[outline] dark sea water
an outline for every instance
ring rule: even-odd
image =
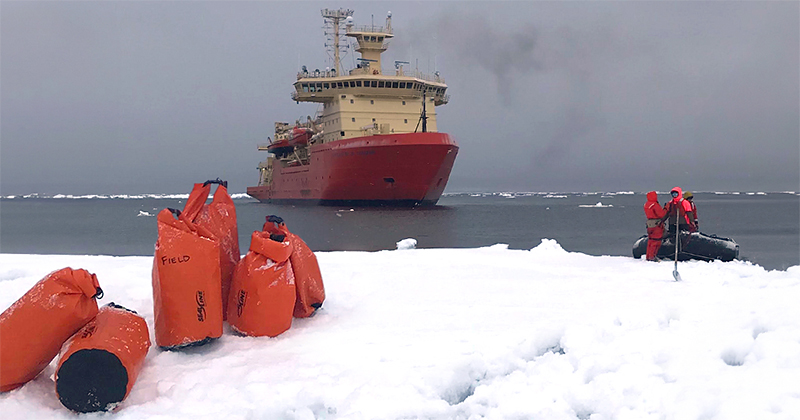
[[[502,243],[514,249],[531,249],[545,238],[557,240],[565,250],[595,255],[631,256],[633,242],[645,233],[643,205],[646,200],[643,193],[496,193],[492,194],[452,194],[443,196],[436,207],[411,209],[301,206],[263,204],[239,194],[235,195],[241,252],[246,253],[252,231],[260,229],[267,215],[275,214],[284,218],[289,228],[304,239],[314,251],[333,251],[350,250],[371,251],[397,248],[395,243],[406,238],[416,238],[418,248],[443,248],[479,247]],[[152,255],[157,234],[155,213],[166,207],[183,209],[185,196],[123,198],[17,197],[0,199],[0,252],[30,254]],[[695,193],[702,232],[734,239],[740,246],[740,258],[770,269],[781,269],[800,264],[800,195],[793,193]],[[668,195],[661,194],[662,205]]]

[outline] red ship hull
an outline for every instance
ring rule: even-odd
[[[435,205],[445,188],[458,151],[457,143],[447,134],[427,132],[379,135],[347,139],[311,146],[309,164],[283,168],[276,160],[270,185],[247,188],[247,194],[263,202],[293,202],[313,204],[413,205]]]

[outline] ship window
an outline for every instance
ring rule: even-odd
[[[374,100],[370,100],[370,104],[374,104]]]
[[[329,89],[329,83],[325,83],[323,84],[324,88],[325,89]]]
[[[345,132],[343,131],[340,132],[341,137],[344,137],[345,136]]]
[[[378,37],[377,40],[377,42],[381,42],[383,41],[383,37]]]
[[[391,82],[389,81],[387,81],[385,85],[386,88],[391,88]]]
[[[346,95],[341,95],[341,99],[346,99]]]
[[[354,100],[352,99],[350,99],[350,103],[353,104],[354,102]]]
[[[343,86],[342,82],[337,82],[337,88],[342,88]]]
[[[350,84],[350,82],[344,82],[344,87],[347,88],[351,87]]]
[[[378,83],[378,87],[381,88],[385,87],[384,86],[384,81],[379,81]]]
[[[406,123],[408,123],[408,119],[404,119],[404,123],[408,124]]]
[[[413,84],[412,83],[408,83],[406,86],[407,89],[411,89],[413,88]]]
[[[398,82],[392,82],[392,88],[398,88]]]
[[[406,83],[404,82],[400,82],[399,87],[402,89],[404,89],[406,85]]]
[[[355,122],[357,120],[354,118],[352,118],[352,122]]]
[[[377,121],[376,120],[375,118],[372,118],[372,121],[373,123]]]
[[[321,83],[317,83],[316,85],[317,89],[318,92],[322,91],[322,85]]]
[[[406,101],[402,101],[402,105],[406,105]]]
[[[355,82],[357,87],[361,87],[362,85],[362,81],[359,80]]]
[[[309,90],[308,84],[303,84],[302,87],[303,92],[308,92]]]
[[[372,82],[371,80],[371,87],[377,87],[377,81],[373,80]]]
[[[374,42],[376,41],[376,37],[374,36],[370,36],[370,41]]]

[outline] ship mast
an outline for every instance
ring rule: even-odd
[[[350,17],[354,14],[354,10],[348,9],[330,10],[332,9],[323,9],[321,13],[326,22],[332,24],[332,31],[328,34],[333,36],[333,41],[334,63],[333,68],[337,75],[341,74],[340,55],[340,44],[339,40],[340,36],[340,22],[342,19],[346,19]]]
[[[426,109],[426,93],[423,89],[422,96],[422,111],[418,122],[414,132],[416,133],[419,128],[420,122],[422,125],[422,132],[427,132],[427,118],[428,120]]]

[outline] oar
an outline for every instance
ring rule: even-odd
[[[681,281],[681,278],[677,268],[678,257],[679,247],[679,227],[680,209],[680,205],[676,210],[676,222],[675,226],[676,230],[675,254],[675,258],[673,276],[676,281]]]

